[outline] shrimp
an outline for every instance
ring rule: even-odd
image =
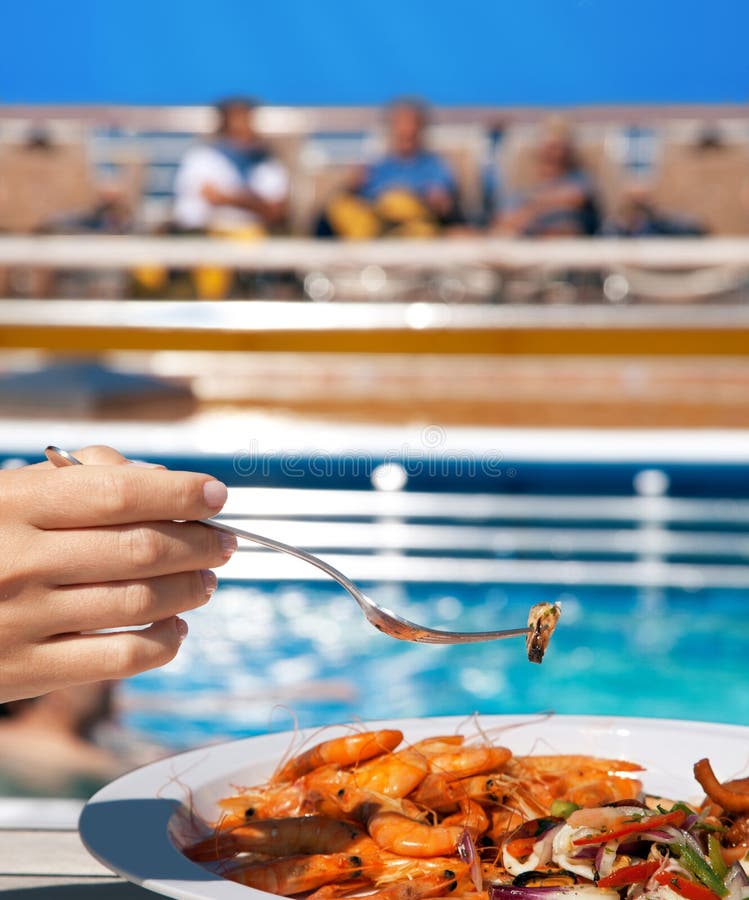
[[[520,811],[507,807],[492,809],[490,813],[490,824],[486,834],[495,846],[499,846],[507,834],[522,825],[524,818]]]
[[[342,821],[324,816],[313,815],[300,817],[261,820],[223,831],[183,849],[184,854],[194,861],[213,860],[243,852],[262,853],[273,857],[304,854],[336,853],[349,849],[353,854],[359,851],[352,848],[363,838],[371,843],[371,839],[358,827]]]
[[[395,749],[404,737],[401,731],[393,729],[357,733],[319,743],[286,762],[273,776],[272,783],[293,781],[319,767],[328,764],[334,764],[338,766],[350,766]]]
[[[447,827],[457,825],[468,831],[472,839],[475,841],[486,831],[489,826],[489,820],[485,812],[477,802],[467,799],[463,799],[460,804],[460,811],[442,820],[441,825]]]
[[[331,884],[324,885],[307,896],[306,900],[335,900],[355,893],[358,895],[361,891],[370,890],[374,887],[372,882],[365,878],[347,879],[347,880]]]
[[[425,754],[430,754],[438,752],[448,752],[458,746],[462,746],[465,740],[464,735],[449,735],[445,736],[437,736],[420,740],[411,745],[413,749],[415,749]]]
[[[430,771],[447,776],[450,781],[484,773],[492,772],[503,767],[512,757],[511,751],[504,747],[486,746],[464,748],[456,751],[438,753],[429,757],[429,763]]]
[[[448,776],[430,772],[410,797],[413,801],[438,813],[454,812],[461,800],[468,799],[484,804],[498,804],[511,792],[512,786],[504,774],[494,773],[475,775],[451,781]]]
[[[582,805],[594,806],[620,799],[631,799],[637,796],[642,788],[641,782],[631,777],[617,773],[641,771],[641,766],[624,760],[602,759],[587,756],[572,755],[538,756],[515,757],[507,764],[507,772],[531,792],[533,801],[540,807],[542,812],[547,812],[554,799],[567,799]]]
[[[458,885],[458,879],[456,873],[456,865],[453,860],[449,860],[449,866],[439,873],[390,884],[367,896],[367,900],[420,900],[424,898],[435,897],[454,892]]]
[[[409,794],[420,784],[427,774],[427,763],[422,754],[411,748],[378,757],[358,767],[354,774],[354,782],[360,789],[391,797],[402,798]]]
[[[233,815],[247,820],[255,817],[262,818],[280,817],[288,815],[300,815],[307,792],[304,785],[297,783],[264,788],[243,789],[240,794],[220,799],[218,803],[219,807]]]
[[[241,815],[245,821],[249,820],[306,815],[318,813],[337,817],[342,807],[338,798],[355,787],[351,771],[339,769],[332,764],[318,768],[293,782],[243,790],[241,794],[219,800],[219,806],[235,816]]]
[[[401,856],[384,851],[380,851],[382,864],[380,872],[376,875],[376,882],[379,887],[398,880],[408,879],[412,880],[429,875],[441,875],[446,868],[454,871],[455,875],[459,878],[466,874],[468,869],[466,864],[453,857],[434,857],[418,858]]]
[[[379,847],[401,856],[424,858],[438,856],[448,856],[455,853],[459,841],[465,829],[462,825],[430,825],[408,817],[399,813],[380,809],[376,807],[374,812],[366,817],[366,821],[368,833]]]
[[[546,755],[514,757],[514,761],[540,775],[556,775],[573,771],[580,775],[588,775],[595,774],[606,775],[624,772],[638,772],[644,770],[641,765],[624,760],[608,759],[582,755]]]
[[[227,878],[243,885],[276,894],[288,895],[315,890],[323,885],[347,879],[360,877],[362,861],[358,856],[341,853],[330,854],[296,855],[264,862],[247,864],[241,863],[225,873]]]
[[[642,783],[638,780],[626,778],[618,778],[612,777],[575,785],[566,789],[565,798],[581,807],[595,807],[618,801],[636,799],[642,788]]]
[[[460,781],[451,782],[446,775],[437,773],[428,773],[409,797],[417,804],[438,813],[444,813],[453,812],[457,807],[460,799],[464,796],[464,792],[459,788]]]

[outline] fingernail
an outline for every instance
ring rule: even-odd
[[[206,596],[209,597],[214,593],[217,587],[217,577],[213,571],[209,570],[201,570],[201,574]]]
[[[217,480],[213,479],[205,482],[203,489],[204,500],[209,507],[213,509],[220,509],[225,503],[228,495],[227,486]]]
[[[178,636],[180,644],[183,642],[187,635],[189,630],[187,622],[179,617],[176,617],[175,623]]]
[[[159,464],[157,464],[142,460],[137,459],[135,460],[128,460],[128,464],[135,466],[141,467],[152,468],[164,468]]]
[[[236,550],[238,545],[236,536],[227,532],[219,531],[218,537],[223,553],[224,560],[229,560]]]

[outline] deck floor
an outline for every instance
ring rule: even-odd
[[[76,829],[43,830],[9,827],[0,827],[0,892],[5,900],[96,900],[109,897],[118,900],[133,900],[155,896],[152,892],[126,882],[116,876],[93,858],[84,847]]]

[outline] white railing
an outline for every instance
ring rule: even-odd
[[[486,237],[421,240],[390,240],[346,242],[299,238],[277,238],[253,241],[243,241],[205,237],[170,237],[57,235],[53,236],[0,236],[0,266],[30,266],[87,270],[129,268],[141,265],[158,265],[187,268],[202,265],[229,266],[237,269],[271,271],[305,271],[378,266],[389,269],[432,271],[463,267],[482,267],[505,271],[543,270],[616,271],[625,269],[684,272],[712,269],[742,273],[749,270],[749,237],[725,238],[647,239],[579,238],[544,240],[520,240]]]

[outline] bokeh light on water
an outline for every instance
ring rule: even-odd
[[[528,664],[522,638],[486,644],[440,647],[405,644],[372,630],[347,596],[334,586],[316,584],[254,586],[222,585],[211,604],[188,615],[191,632],[178,658],[164,670],[143,674],[126,684],[127,722],[155,739],[177,747],[274,730],[366,719],[452,714],[541,712],[659,716],[743,723],[749,722],[749,625],[746,621],[744,592],[730,589],[637,589],[626,587],[559,589],[535,586],[479,587],[462,585],[382,586],[369,588],[373,597],[405,616],[439,627],[472,630],[523,624],[531,604],[543,599],[562,599],[563,616],[543,665]]]

